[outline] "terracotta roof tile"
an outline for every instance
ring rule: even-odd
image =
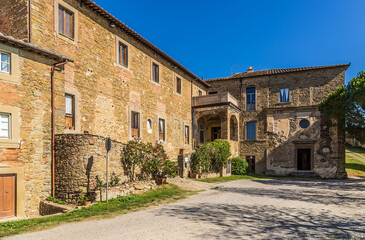
[[[295,68],[275,69],[262,70],[250,72],[246,72],[238,73],[232,75],[228,77],[217,78],[209,79],[204,80],[208,82],[212,81],[227,80],[244,78],[253,77],[263,76],[279,74],[296,72],[312,70],[326,69],[330,68],[343,67],[349,67],[350,63],[346,64],[331,65],[321,66],[303,67]]]

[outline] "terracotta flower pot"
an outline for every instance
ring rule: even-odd
[[[90,205],[91,203],[91,201],[85,201],[84,204],[86,206]]]
[[[198,179],[199,178],[199,174],[197,173],[191,173],[191,178]]]
[[[158,185],[162,185],[166,183],[167,178],[165,177],[156,177],[156,184]]]

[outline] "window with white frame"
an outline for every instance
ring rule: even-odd
[[[284,89],[280,89],[280,102],[289,102],[289,88],[282,88]]]
[[[0,113],[0,139],[10,139],[11,137],[11,124],[10,126],[11,120],[11,115],[7,113]]]
[[[74,111],[75,105],[75,99],[74,95],[66,94],[65,95],[65,128],[67,129],[74,130],[75,128],[75,109]]]
[[[8,73],[9,75],[10,71],[10,54],[5,54],[7,53],[0,52],[0,60],[1,64],[0,71],[4,73]]]

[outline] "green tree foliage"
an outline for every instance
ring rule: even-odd
[[[230,146],[228,141],[221,139],[217,139],[212,142],[210,142],[200,145],[192,156],[191,161],[191,168],[194,173],[209,172],[220,172],[227,162],[231,154],[230,151]]]
[[[192,155],[191,160],[191,170],[195,173],[208,172],[210,171],[211,163],[211,157],[209,151],[208,145],[206,144],[202,144],[196,148],[195,153]]]
[[[358,72],[358,75],[350,81],[348,85],[340,87],[330,94],[328,96],[324,101],[320,103],[320,111],[326,114],[328,117],[337,119],[340,127],[344,128],[349,136],[353,137],[362,143],[365,143],[365,72]]]
[[[231,170],[233,175],[243,175],[247,174],[249,165],[245,160],[239,157],[234,157],[236,158],[232,158],[231,163]]]

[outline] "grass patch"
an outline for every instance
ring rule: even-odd
[[[155,205],[164,202],[169,202],[181,199],[187,196],[195,193],[195,192],[183,190],[175,185],[169,184],[155,190],[151,190],[140,195],[135,195],[120,197],[109,200],[109,202],[97,202],[89,207],[85,207],[65,214],[39,218],[35,218],[16,221],[4,223],[0,223],[0,238],[7,236],[14,235],[31,231],[37,231],[54,227],[64,223],[74,222],[93,219],[108,218],[112,217],[132,211],[136,211],[151,205]]]
[[[348,176],[365,176],[365,163],[352,156],[354,155],[346,154],[346,169]]]
[[[346,144],[346,149],[350,150],[357,153],[364,154],[365,156],[365,148],[358,147],[354,147],[348,144]]]
[[[269,178],[268,176],[255,174],[249,174],[247,175],[233,175],[225,177],[206,178],[204,179],[194,179],[197,181],[211,183],[227,182],[230,181],[246,179],[265,179]]]

